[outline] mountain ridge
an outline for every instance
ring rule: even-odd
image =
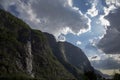
[[[57,42],[54,36],[48,33],[44,33],[47,37],[49,44],[53,52],[53,53],[57,58],[65,67],[65,68],[73,74],[78,80],[83,80],[80,78],[83,78],[84,74],[88,73],[89,72],[94,75],[94,70],[90,63],[88,59],[85,55],[81,49],[76,46],[75,46],[68,42],[61,42],[59,41]],[[83,69],[79,67],[82,66],[83,68]],[[86,65],[86,66],[84,65],[85,63]],[[70,59],[71,57],[71,61]],[[70,56],[71,55],[73,56]],[[78,64],[75,64],[76,63]]]
[[[30,29],[30,27],[21,20],[13,16],[9,13],[3,10],[0,10],[0,48],[0,69],[1,67],[0,73],[0,77],[3,78],[3,76],[9,76],[13,75],[13,73],[24,76],[27,76],[45,80],[54,80],[59,79],[57,80],[68,79],[75,79],[75,77],[65,69],[63,65],[57,61],[56,57],[53,55],[51,50],[44,35],[41,31],[37,30]]]
[[[87,75],[92,73],[92,76],[95,76],[94,72],[87,58],[82,51],[73,45],[69,43],[65,42],[64,43],[58,42],[57,43],[53,35],[46,33],[41,32],[40,30],[36,30],[32,29],[23,21],[10,14],[10,13],[0,9],[0,70],[0,79],[11,80],[15,80],[13,79],[17,78],[17,80],[21,79],[24,80],[30,79],[30,80],[34,79],[39,80],[87,80],[95,78],[91,78]],[[72,54],[77,57],[78,56],[74,54],[74,51],[70,51],[67,47],[69,48],[71,46],[76,49],[82,53],[83,54],[79,54],[79,57],[84,56],[84,58],[81,62],[77,61],[77,60],[73,62],[72,61],[75,57],[74,58],[71,56],[72,59],[71,61],[67,54],[71,53]],[[91,70],[87,70],[87,67],[83,66],[83,63],[85,59],[89,63],[85,64],[88,65],[90,69]],[[82,70],[77,64],[81,65],[82,66],[86,68]],[[63,51],[60,49],[64,48]],[[73,63],[77,62],[78,63],[76,64]],[[12,75],[15,74],[17,75]]]

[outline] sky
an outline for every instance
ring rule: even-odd
[[[119,50],[120,44],[119,40],[120,38],[120,0],[0,0],[0,7],[18,17],[24,21],[28,24],[34,29],[38,29],[44,32],[47,32],[54,35],[57,41],[67,41],[81,48],[84,52],[91,62],[91,63],[96,69],[103,70],[108,70],[119,69],[120,65],[120,48]]]

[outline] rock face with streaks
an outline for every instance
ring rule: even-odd
[[[44,33],[46,36],[48,40],[50,46],[53,52],[53,53],[57,58],[65,67],[68,71],[72,73],[77,79],[82,80],[82,77],[84,73],[89,72],[94,72],[94,70],[85,54],[84,53],[81,49],[67,42],[57,42],[54,37],[53,35],[46,33]]]
[[[27,53],[26,62],[26,69],[29,75],[30,74],[33,78],[34,76],[32,72],[33,67],[32,66],[33,56],[31,52],[32,51],[31,48],[32,50],[31,45],[31,41],[28,41],[26,47],[26,55]]]
[[[59,47],[60,45],[61,53],[66,57],[64,57],[66,61],[75,66],[79,69],[84,73],[84,72],[93,71],[93,68],[90,63],[88,59],[84,53],[81,49],[67,42],[59,42]]]
[[[25,23],[21,20],[13,16],[9,13],[3,10],[0,10],[0,79],[3,80],[3,79],[7,80],[7,76],[12,80],[14,80],[14,78],[12,79],[11,77],[15,77],[15,79],[20,77],[21,80],[29,80],[25,78],[35,78],[41,80],[53,80],[72,79],[76,79],[71,73],[67,71],[64,67],[56,58],[53,54],[49,45],[46,38],[42,32],[38,30],[34,30],[32,29]]]
[[[0,80],[46,80],[96,80],[93,76],[94,76],[93,69],[90,64],[90,63],[85,55],[82,51],[82,50],[75,46],[67,42],[56,42],[56,41],[53,35],[46,33],[40,32],[42,31],[32,29],[25,23],[21,20],[15,17],[9,13],[5,11],[0,9]],[[92,77],[91,74],[91,72],[92,73]]]

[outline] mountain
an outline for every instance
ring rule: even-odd
[[[84,53],[81,49],[75,46],[70,43],[66,42],[57,42],[53,35],[46,33],[44,33],[46,36],[48,40],[50,46],[53,52],[53,53],[61,63],[62,64],[64,65],[66,69],[70,72],[79,80],[83,80],[84,77],[89,77],[88,74],[89,74],[94,78],[95,75],[94,70],[85,54]]]
[[[33,80],[31,79],[40,80],[67,80],[65,79],[72,80],[76,78],[70,73],[64,67],[56,58],[53,54],[51,49],[44,34],[40,31],[31,29],[28,25],[21,20],[13,16],[9,13],[3,10],[0,10],[0,80]]]
[[[59,42],[60,49],[62,54],[64,55],[64,59],[71,64],[75,66],[79,69],[84,72],[93,71],[93,68],[90,63],[84,52],[79,48],[67,42]]]
[[[46,33],[40,32],[42,31],[32,29],[25,23],[23,21],[12,15],[10,13],[0,9],[0,80],[96,80],[96,75],[94,72],[94,70],[90,63],[88,59],[85,55],[83,51],[79,48],[67,42],[56,42],[56,40],[53,35]]]

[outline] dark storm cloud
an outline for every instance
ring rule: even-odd
[[[105,53],[110,54],[120,54],[120,8],[119,8],[115,10],[110,12],[108,16],[104,17],[110,22],[110,26],[109,26],[107,31],[104,37],[105,38],[102,38],[98,45],[98,47],[102,49]]]
[[[30,25],[31,25],[32,28],[40,29],[40,30],[51,33],[55,35],[62,34],[60,33],[66,34],[70,32],[71,33],[75,34],[80,33],[80,30],[84,29],[84,31],[90,29],[90,24],[89,26],[90,21],[88,17],[82,14],[81,11],[77,8],[72,6],[72,0],[1,0],[1,3],[0,3],[4,8],[5,9],[9,11],[14,14],[17,12],[19,12],[19,16],[18,17],[22,19]],[[13,7],[10,8],[10,6],[15,6]],[[16,6],[16,10],[14,10],[15,8]],[[11,9],[11,8],[12,8],[12,12]]]

